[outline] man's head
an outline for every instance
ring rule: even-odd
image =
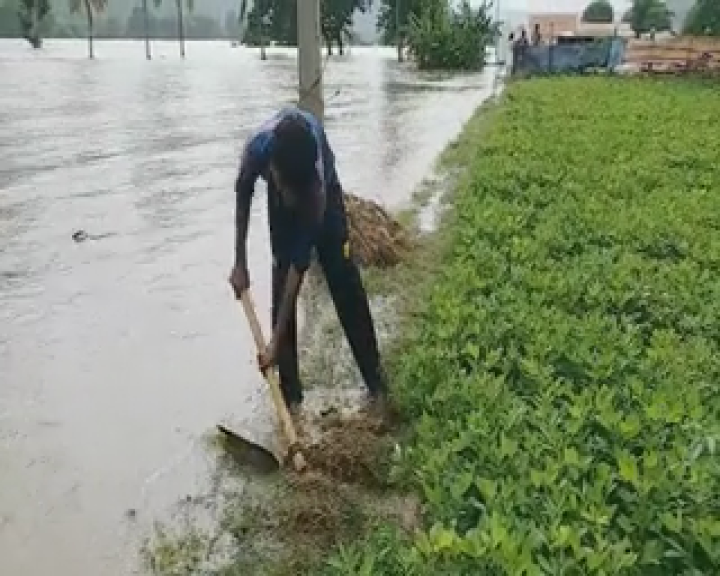
[[[299,115],[289,115],[280,121],[274,131],[275,139],[270,167],[273,178],[281,193],[285,202],[292,205],[311,196],[319,184],[319,180],[316,168],[318,156],[317,144],[311,129],[305,120]]]

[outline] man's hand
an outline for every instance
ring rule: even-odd
[[[266,347],[264,351],[258,354],[258,362],[260,370],[263,374],[267,370],[275,366],[277,362],[277,347],[273,340]]]
[[[230,276],[229,281],[234,291],[236,298],[240,299],[243,292],[248,289],[250,284],[248,272],[246,266],[243,264],[236,264],[233,269]]]

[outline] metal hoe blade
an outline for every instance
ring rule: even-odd
[[[218,423],[217,428],[222,435],[223,447],[230,457],[239,465],[260,474],[270,474],[278,471],[281,465],[281,462],[277,455],[273,452],[243,437]]]

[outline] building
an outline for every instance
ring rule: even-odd
[[[629,24],[623,23],[618,20],[614,23],[601,24],[581,22],[582,13],[538,13],[529,15],[528,22],[528,37],[530,37],[536,25],[539,25],[540,32],[543,39],[554,37],[570,37],[574,36],[589,37],[604,37],[616,35],[630,38],[633,34]]]
[[[530,14],[528,20],[528,35],[531,36],[536,27],[539,26],[540,33],[542,38],[548,38],[563,35],[574,35],[578,29],[579,21],[579,15],[576,13],[538,13],[534,14]]]

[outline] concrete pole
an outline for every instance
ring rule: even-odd
[[[320,121],[324,122],[324,110],[322,68],[322,44],[320,22],[320,0],[297,0],[298,56],[299,98],[299,107],[314,114]]]

